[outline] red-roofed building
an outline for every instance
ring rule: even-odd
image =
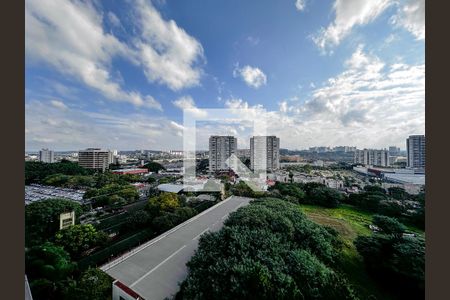
[[[149,172],[148,169],[142,168],[138,168],[134,169],[122,169],[112,170],[111,172],[114,174],[118,174],[122,175],[127,174],[132,174],[143,175],[148,173]]]

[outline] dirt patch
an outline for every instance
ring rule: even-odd
[[[338,231],[342,236],[343,237],[347,239],[352,239],[356,238],[357,234],[346,221],[327,216],[321,214],[313,213],[307,213],[307,216],[313,221],[321,225],[323,225],[331,227]]]

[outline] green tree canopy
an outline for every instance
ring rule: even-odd
[[[55,198],[56,199],[48,199],[31,203],[31,204],[25,206],[25,223],[26,245],[29,246],[39,244],[53,236],[59,229],[59,217],[61,213],[74,211],[77,220],[82,212],[81,205],[73,201]]]
[[[52,282],[64,279],[74,271],[76,266],[74,262],[72,264],[69,254],[60,246],[55,245],[49,242],[45,242],[44,244],[32,247],[27,250],[25,255],[26,259],[26,270],[28,277],[33,279],[42,278],[52,281]]]
[[[55,163],[33,162],[25,162],[25,184],[36,183],[41,183],[47,176],[55,174],[70,175],[88,175],[93,173],[93,171],[84,168],[80,166],[76,163],[68,161],[64,161]]]
[[[155,217],[159,215],[163,212],[169,212],[173,211],[177,208],[180,207],[180,203],[178,197],[178,195],[174,193],[163,192],[160,195],[153,197],[150,198],[146,208],[152,217]]]
[[[74,225],[59,231],[55,236],[55,243],[61,246],[74,257],[78,258],[85,251],[95,246],[106,242],[108,236],[101,232],[97,232],[93,225],[89,224],[84,224],[80,225]]]
[[[110,299],[112,292],[112,284],[113,280],[110,276],[99,269],[95,268],[89,268],[82,273],[80,279],[74,284],[67,288],[63,299],[71,300],[84,299],[95,300],[99,300]]]
[[[177,299],[356,299],[353,290],[344,278],[330,267],[336,252],[335,236],[322,227],[309,221],[297,205],[278,199],[254,200],[250,205],[231,214],[221,231],[204,234],[200,239],[198,249],[188,264],[188,276],[182,284]]]
[[[159,173],[160,170],[165,170],[164,166],[156,162],[151,161],[149,162],[143,166],[144,168],[148,169],[149,172]]]
[[[394,218],[389,217],[381,215],[374,215],[373,218],[373,224],[377,226],[382,230],[384,234],[391,234],[397,237],[401,237],[404,232],[406,231],[406,227],[396,219]]]

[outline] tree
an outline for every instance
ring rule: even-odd
[[[112,284],[113,280],[109,275],[97,268],[89,268],[81,274],[80,278],[75,284],[68,288],[64,298],[70,300],[82,299],[99,300],[110,299],[112,292]]]
[[[25,162],[25,184],[36,183],[41,183],[47,176],[55,174],[70,175],[86,175],[93,174],[92,170],[85,169],[77,164],[73,162],[67,161],[63,161],[55,163],[33,162]]]
[[[398,187],[389,187],[388,190],[388,195],[397,200],[407,200],[409,196],[409,195],[405,190],[404,188]]]
[[[126,227],[133,230],[133,229],[137,229],[142,228],[148,225],[149,224],[151,219],[149,214],[147,211],[139,210],[141,211],[132,212],[128,218],[127,217]]]
[[[289,177],[290,182],[293,183],[293,178],[294,174],[290,171],[288,175]]]
[[[296,205],[279,199],[264,199],[255,201],[231,214],[224,227],[219,232],[207,233],[200,238],[198,250],[188,263],[188,275],[175,299],[356,299],[354,292],[346,280],[339,275],[317,255],[324,247],[333,248],[331,240],[334,238],[322,227],[309,221]],[[312,240],[316,240],[320,244],[315,244]]]
[[[173,193],[166,193],[164,192],[159,195],[154,197],[150,198],[148,203],[146,207],[147,210],[153,218],[159,215],[163,212],[167,212],[174,211],[178,206],[179,208],[180,204],[177,194]]]
[[[333,208],[338,207],[343,198],[343,195],[337,191],[328,187],[323,186],[312,189],[308,194],[306,200],[311,203],[321,205],[321,206]]]
[[[161,164],[151,161],[149,162],[142,167],[145,168],[149,170],[149,172],[159,173],[160,170],[165,170],[164,166],[161,165]]]
[[[82,212],[82,208],[80,204],[70,200],[54,198],[55,199],[48,199],[31,203],[25,207],[25,227],[26,245],[29,246],[39,244],[53,236],[59,229],[59,217],[61,213],[75,211],[75,217],[78,219]]]
[[[44,244],[32,247],[27,250],[25,255],[26,261],[26,271],[28,276],[33,279],[39,278],[43,278],[53,282],[64,279],[74,271],[76,267],[75,263],[71,262],[69,254],[60,246],[58,246],[49,242],[45,242]]]
[[[106,238],[104,233],[97,232],[93,225],[89,224],[83,224],[81,225],[74,225],[59,231],[55,236],[55,240],[56,244],[61,245],[67,251],[72,255],[77,258],[81,256],[83,252],[97,245],[105,242]]]
[[[381,234],[369,236],[358,236],[354,243],[358,251],[363,258],[367,269],[379,282],[395,291],[401,291],[401,297],[405,299],[423,299],[424,295],[425,254],[425,243],[423,239],[419,238],[396,238],[392,236]]]
[[[402,234],[406,231],[406,227],[396,219],[394,218],[389,217],[381,215],[374,215],[373,218],[373,224],[380,228],[385,234],[389,234],[393,235],[398,238],[402,236]]]

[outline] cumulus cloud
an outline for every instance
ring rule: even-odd
[[[173,90],[178,90],[182,88],[194,86],[199,84],[202,72],[198,64],[204,59],[202,46],[196,39],[185,32],[185,30],[179,27],[174,20],[166,21],[150,2],[142,0],[136,1],[135,12],[137,16],[136,21],[141,31],[141,40],[137,41],[136,44],[146,77],[152,82],[158,82],[166,85]]]
[[[304,102],[284,100],[280,102],[278,111],[261,111],[258,115],[261,120],[265,120],[267,127],[267,134],[274,134],[280,137],[282,147],[293,149],[300,149],[315,145],[355,145],[362,148],[367,147],[383,148],[391,145],[403,145],[408,134],[423,133],[425,126],[425,65],[386,64],[378,57],[365,51],[363,45],[359,45],[354,52],[344,63],[345,70],[341,73],[330,78],[319,87],[313,89],[310,97]],[[250,108],[249,103],[241,99],[231,99],[225,102],[225,107],[236,108]]]
[[[44,0],[40,1],[26,1],[25,19],[26,23],[26,45],[27,63],[44,62],[66,76],[75,78],[87,86],[99,92],[108,100],[127,102],[139,106],[162,110],[161,104],[150,95],[142,95],[139,91],[131,90],[125,90],[122,86],[123,80],[119,72],[113,69],[112,59],[119,56],[127,60],[134,65],[142,67],[144,74],[150,82],[155,82],[166,85],[173,90],[194,86],[199,84],[202,71],[200,64],[204,59],[202,45],[193,37],[188,34],[172,20],[164,20],[150,2],[144,1],[133,2],[135,16],[134,20],[135,24],[141,31],[136,35],[132,36],[130,44],[124,43],[111,33],[107,33],[103,28],[103,13],[91,2],[75,2],[67,0],[57,1]],[[104,15],[113,26],[121,26],[119,18],[113,12],[109,12]]]
[[[299,11],[303,11],[305,8],[306,1],[304,0],[296,0],[295,5],[296,9]]]
[[[40,1],[26,1],[25,20],[26,33],[25,40],[27,58],[31,61],[40,61],[48,64],[64,75],[75,77],[86,85],[102,94],[107,98],[114,101],[123,101],[131,103],[137,106],[144,106],[161,110],[161,105],[153,97],[142,95],[136,91],[125,91],[113,77],[111,73],[111,62],[113,57],[118,56],[128,57],[133,56],[129,48],[112,35],[104,32],[102,25],[102,16],[96,9],[91,2],[80,2],[44,0]]]
[[[394,25],[402,26],[403,27],[410,32],[415,36],[417,40],[421,40],[425,39],[425,0],[410,0],[402,7],[400,7],[399,12],[394,16],[392,20]]]
[[[182,147],[182,140],[181,135],[182,127],[176,126],[177,123],[161,116],[156,118],[139,113],[125,115],[118,113],[104,112],[90,112],[72,108],[61,109],[42,101],[32,100],[25,104],[26,149],[36,150],[45,147],[60,150],[76,150],[88,147],[99,147],[121,149],[125,150],[146,149],[165,150]]]
[[[351,0],[335,0],[333,7],[335,14],[335,20],[326,28],[322,28],[313,38],[314,43],[323,51],[326,52],[331,48],[338,45],[351,31],[355,26],[368,24],[376,18],[391,4],[391,0],[373,0],[369,1]]]
[[[247,85],[253,88],[257,89],[263,85],[266,85],[267,81],[267,78],[263,71],[256,67],[252,67],[248,65],[245,66],[241,68],[238,67],[238,66],[234,69],[233,74],[234,77],[241,77]]]
[[[182,110],[189,110],[189,113],[196,117],[205,117],[207,116],[207,112],[197,107],[194,100],[191,96],[183,96],[172,102],[175,106]]]
[[[51,100],[50,102],[52,106],[53,106],[60,109],[64,110],[68,108],[62,101],[56,100]]]

